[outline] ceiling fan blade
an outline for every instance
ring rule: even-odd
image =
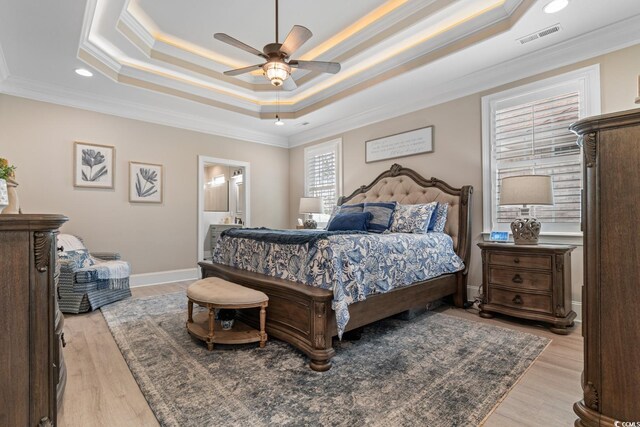
[[[215,33],[214,38],[238,48],[246,51],[255,55],[260,56],[266,59],[268,59],[266,55],[262,52],[234,38],[224,33]]]
[[[289,61],[289,66],[296,68],[308,70],[335,74],[339,72],[341,68],[341,64],[334,62],[314,61],[293,60]]]
[[[294,25],[289,33],[286,38],[280,49],[283,52],[289,57],[303,45],[308,39],[312,37],[312,32],[304,26]]]
[[[288,91],[292,91],[296,89],[297,87],[297,85],[293,77],[289,76],[286,80],[284,80],[282,87],[283,90]]]
[[[252,71],[261,69],[264,64],[257,64],[255,65],[254,65],[237,69],[225,71],[223,74],[229,76],[235,76],[250,72]]]

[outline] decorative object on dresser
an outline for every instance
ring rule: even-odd
[[[209,228],[210,240],[210,250],[212,255],[215,249],[216,244],[222,232],[228,229],[233,228],[240,228],[244,227],[240,224],[210,224]]]
[[[115,147],[111,146],[78,142],[74,142],[74,186],[78,187],[114,189],[115,163]]]
[[[568,334],[568,327],[573,327],[576,313],[571,310],[571,252],[576,246],[564,245],[551,245],[519,246],[514,244],[481,242],[478,245],[482,251],[483,281],[483,291],[480,316],[486,318],[492,318],[494,313],[500,313],[516,317],[550,323],[550,331],[564,335]]]
[[[64,344],[63,331],[63,318],[58,309],[56,294],[56,285],[58,274],[56,258],[56,235],[60,226],[68,220],[63,215],[1,215],[0,220],[0,324],[4,330],[0,337],[0,407],[2,411],[0,422],[7,426],[55,426],[57,421],[57,411],[61,402],[66,382],[66,371],[62,350]]]
[[[188,306],[188,319],[186,325],[188,333],[196,338],[205,342],[210,352],[214,347],[214,343],[229,344],[240,344],[258,342],[261,348],[265,347],[267,336],[265,332],[266,312],[269,298],[264,293],[218,278],[205,278],[190,285],[187,290]],[[239,309],[259,308],[259,330],[254,329],[235,319],[223,319],[221,312],[219,321],[215,321],[215,309],[224,310],[229,313]],[[194,316],[194,304],[204,307],[207,311]],[[228,320],[232,321],[231,325],[225,324]]]
[[[155,164],[134,162],[129,162],[129,201],[133,203],[163,203],[163,166],[159,164]]]
[[[520,175],[503,178],[501,183],[500,200],[500,205],[523,205],[520,209],[520,217],[516,218],[511,224],[511,228],[514,239],[514,243],[519,245],[524,244],[534,245],[538,243],[538,239],[541,228],[541,223],[534,217],[530,217],[530,210],[529,205],[553,205],[553,186],[551,177],[547,175]]]
[[[14,177],[15,166],[10,166],[7,160],[3,158],[0,158],[0,213],[2,213],[10,204],[8,189],[8,185],[11,185],[7,181]],[[8,208],[4,213],[19,213],[17,212],[10,212]]]
[[[76,314],[94,310],[102,306],[131,296],[129,284],[130,267],[128,263],[120,260],[120,254],[113,252],[89,252],[79,237],[67,234],[59,234],[58,239],[58,246],[60,253],[59,261],[61,273],[58,294],[61,311],[65,313],[72,313]]]
[[[323,213],[322,204],[322,199],[318,197],[301,197],[299,207],[299,213],[304,214],[318,214]],[[303,225],[305,229],[317,229],[317,223],[311,216],[305,220]]]
[[[543,337],[436,312],[424,313],[410,321],[388,318],[368,326],[359,341],[336,341],[336,369],[324,375],[310,374],[304,365],[305,356],[284,341],[270,340],[267,352],[254,345],[228,346],[212,355],[205,346],[196,345],[185,331],[185,296],[179,293],[129,299],[105,307],[101,310],[108,326],[143,394],[161,426],[219,425],[232,426],[310,425],[373,426],[424,426],[439,427],[479,425],[551,341]],[[194,307],[194,315],[207,314],[203,307]],[[268,323],[272,312],[269,300]]]
[[[383,172],[369,184],[361,186],[351,194],[339,198],[338,205],[353,205],[368,202],[397,202],[403,204],[431,203],[436,200],[449,203],[443,238],[449,237],[452,250],[464,266],[459,270],[405,285],[386,292],[368,296],[364,301],[355,302],[349,306],[349,320],[343,331],[347,332],[395,314],[424,306],[428,303],[450,295],[457,307],[464,307],[467,303],[467,281],[471,244],[471,196],[474,189],[470,186],[454,187],[436,178],[426,179],[413,170],[395,164],[388,170]],[[286,341],[310,356],[310,367],[317,371],[325,371],[331,368],[330,360],[335,354],[332,337],[339,335],[335,309],[331,308],[335,293],[330,289],[318,288],[307,284],[233,267],[219,262],[200,262],[203,277],[219,277],[265,293],[269,296],[270,309],[267,330],[270,336]],[[239,317],[254,327],[259,320],[250,313],[242,313]]]
[[[640,422],[640,365],[636,348],[640,340],[640,317],[637,306],[640,296],[640,247],[637,223],[640,187],[640,108],[581,120],[573,124],[570,129],[577,134],[584,153],[584,187],[582,200],[584,245],[584,285],[582,294],[584,350],[584,370],[582,380],[584,398],[573,406],[578,418],[575,426],[586,427],[622,425],[618,421]]]
[[[368,163],[433,152],[433,126],[426,127],[365,141],[365,162]]]

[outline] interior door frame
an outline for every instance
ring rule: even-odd
[[[244,214],[245,220],[245,227],[251,227],[251,216],[250,191],[251,187],[250,172],[250,162],[211,157],[202,155],[198,155],[198,196],[197,231],[198,257],[197,262],[204,261],[204,241],[206,236],[202,232],[202,225],[204,221],[204,171],[205,165],[210,163],[233,167],[244,167],[244,172],[243,182],[245,193],[245,210]]]

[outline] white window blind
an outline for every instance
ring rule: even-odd
[[[580,203],[582,174],[581,169],[581,149],[576,143],[576,136],[568,130],[569,125],[579,119],[580,103],[579,92],[570,92],[548,98],[497,110],[494,119],[495,127],[493,149],[495,156],[496,184],[495,199],[498,223],[510,223],[518,214],[519,206],[499,206],[500,194],[500,184],[503,178],[516,175],[551,175],[553,183],[554,206],[532,206],[531,214],[543,223],[579,223],[581,210]]]
[[[484,97],[483,101],[484,228],[485,233],[492,230],[508,231],[511,222],[519,215],[519,206],[499,206],[502,178],[518,175],[551,175],[553,184],[554,206],[531,206],[531,215],[537,217],[543,224],[543,233],[579,233],[581,216],[582,154],[575,135],[568,130],[570,124],[580,119],[600,112],[599,81],[599,67],[594,66]]]
[[[341,153],[341,140],[336,140],[314,146],[305,148],[305,196],[310,197],[322,197],[324,213],[313,217],[322,225],[327,222],[341,192],[341,161],[340,157]]]

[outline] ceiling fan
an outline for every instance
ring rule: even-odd
[[[276,42],[265,45],[262,52],[224,33],[215,33],[214,38],[265,59],[265,63],[250,66],[232,70],[225,71],[224,75],[235,76],[261,69],[272,84],[277,87],[281,86],[286,90],[294,90],[297,86],[291,75],[291,69],[296,68],[334,74],[338,73],[341,67],[339,63],[333,62],[294,60],[290,59],[291,55],[301,47],[306,41],[312,37],[312,32],[304,26],[294,25],[283,43],[278,43],[278,0],[275,0],[275,28]]]

